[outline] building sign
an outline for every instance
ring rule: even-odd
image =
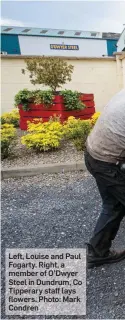
[[[57,44],[50,44],[50,49],[61,50],[79,50],[79,46],[77,45],[67,45],[61,44],[63,45]]]

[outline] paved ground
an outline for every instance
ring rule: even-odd
[[[56,247],[64,247],[71,248],[73,247],[84,248],[84,242],[88,240],[100,210],[101,204],[100,198],[93,179],[90,175],[81,173],[71,173],[36,177],[20,179],[16,180],[12,179],[8,180],[2,182],[2,257],[4,254],[4,248],[9,247],[47,247],[51,248]],[[125,319],[125,261],[121,263],[96,269],[87,271],[87,314],[86,319]],[[119,248],[123,248],[125,244],[124,236],[125,220],[121,225],[120,231],[115,241],[115,246]],[[2,319],[5,319],[3,310]],[[4,268],[4,260],[3,262],[3,270]],[[25,317],[20,318],[24,319]]]

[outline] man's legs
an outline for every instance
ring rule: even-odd
[[[90,243],[96,252],[101,256],[105,255],[109,250],[114,239],[118,231],[120,224],[120,223],[123,218],[125,214],[125,207],[113,196],[105,185],[103,181],[101,182],[99,178],[98,177],[96,181],[102,200],[102,210],[97,222],[92,238],[90,239]]]
[[[89,243],[91,249],[92,247],[94,251],[99,257],[103,257],[108,254],[112,241],[115,237],[119,228],[121,221],[125,214],[125,175],[119,174],[118,169],[115,165],[113,165],[93,159],[86,151],[85,153],[85,162],[87,167],[89,171],[94,177],[96,181],[103,203],[102,207],[102,211],[98,220],[92,237]]]

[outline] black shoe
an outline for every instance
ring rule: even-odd
[[[101,256],[97,255],[93,249],[90,244],[88,244],[87,261],[87,266],[88,268],[92,268],[100,266],[104,264],[110,264],[114,263],[119,262],[124,259],[125,259],[125,250],[120,252],[114,251],[115,250],[110,251],[109,250],[107,254],[104,255],[106,256]]]

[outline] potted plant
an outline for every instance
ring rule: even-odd
[[[68,117],[73,116],[77,118],[83,119],[87,119],[90,118],[95,111],[94,104],[94,95],[92,94],[82,94],[76,91],[66,90],[60,92],[63,97],[63,108],[62,112],[63,120],[67,120]]]
[[[25,59],[26,65],[26,70],[22,68],[22,73],[25,74],[28,70],[29,74],[30,80],[33,85],[41,84],[50,88],[49,90],[38,90],[30,91],[27,89],[20,91],[15,97],[15,104],[19,107],[20,117],[20,125],[21,129],[26,130],[27,128],[27,120],[31,121],[35,118],[41,118],[45,121],[48,121],[49,117],[55,115],[60,116],[62,121],[66,120],[69,115],[73,115],[79,117],[84,117],[84,115],[90,117],[95,111],[94,106],[93,95],[86,95],[79,93],[76,91],[67,90],[61,91],[57,91],[57,89],[61,88],[67,81],[71,81],[71,76],[74,68],[72,65],[68,65],[67,62],[62,59],[53,57],[43,57],[37,58],[32,58]],[[92,107],[91,114],[85,111],[87,108],[86,107]]]

